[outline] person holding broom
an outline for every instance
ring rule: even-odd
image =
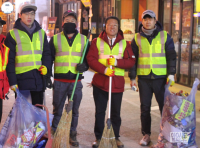
[[[123,148],[124,144],[119,140],[120,135],[119,134],[121,122],[120,112],[125,80],[124,79],[125,69],[129,69],[134,65],[135,61],[135,57],[132,51],[130,44],[124,40],[123,33],[120,28],[120,22],[118,18],[114,16],[110,16],[105,21],[105,29],[101,33],[98,38],[95,38],[92,42],[90,48],[88,52],[87,59],[89,66],[96,72],[94,76],[92,81],[93,89],[93,94],[95,105],[95,124],[94,131],[96,138],[96,140],[91,147],[96,148],[99,146],[102,136],[105,124],[105,112],[107,107],[109,86],[109,77],[112,77],[112,81],[111,108],[111,121],[113,128],[118,148]],[[110,65],[112,65],[114,69],[109,69]]]
[[[141,109],[141,122],[143,138],[141,139],[140,144],[144,146],[148,145],[150,141],[151,129],[151,117],[150,113],[151,109],[151,101],[153,93],[154,93],[159,106],[160,111],[161,115],[164,103],[164,99],[165,85],[167,81],[171,80],[173,86],[174,82],[174,75],[176,72],[176,53],[174,48],[174,44],[173,40],[167,32],[163,30],[161,24],[156,20],[156,16],[154,12],[150,10],[145,10],[142,15],[142,23],[139,28],[139,33],[135,33],[135,38],[133,39],[131,44],[133,52],[136,57],[136,65],[130,69],[129,73],[130,81],[131,86],[137,86],[136,75],[138,76],[138,84],[140,97]]]
[[[50,46],[52,53],[52,65],[54,63],[54,76],[53,99],[53,113],[54,117],[53,119],[51,132],[54,134],[62,115],[64,105],[67,97],[71,98],[73,87],[75,83],[77,72],[81,73],[79,76],[74,95],[73,99],[72,118],[70,133],[70,144],[76,147],[80,145],[76,138],[77,134],[77,129],[79,113],[79,108],[82,98],[82,86],[81,79],[83,79],[82,73],[88,70],[89,67],[87,63],[86,58],[81,65],[79,63],[81,59],[83,50],[86,44],[86,36],[80,34],[76,28],[77,22],[77,16],[75,12],[69,10],[63,13],[63,31],[53,36],[50,41]]]
[[[17,88],[21,91],[30,91],[31,96],[33,105],[38,104],[43,104],[43,92],[46,87],[44,83],[44,77],[51,69],[51,53],[45,32],[40,26],[38,22],[35,19],[35,15],[37,8],[35,5],[25,2],[27,3],[22,3],[20,9],[19,13],[20,18],[17,19],[15,23],[14,28],[8,33],[4,43],[10,50],[8,60],[8,64],[6,70],[9,82],[11,89],[15,91]]]

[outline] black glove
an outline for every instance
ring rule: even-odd
[[[46,87],[51,89],[53,86],[51,79],[51,77],[47,76],[45,77],[46,81],[45,79],[46,85]]]
[[[76,70],[80,72],[78,73],[83,73],[83,72],[88,70],[88,68],[85,63],[81,63],[83,64],[77,64]]]

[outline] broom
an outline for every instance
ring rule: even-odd
[[[101,139],[100,144],[98,148],[117,148],[116,139],[115,141],[115,136],[112,126],[110,118],[111,102],[111,95],[112,81],[112,77],[109,77],[109,93],[108,108],[108,120],[107,118],[106,126],[104,128],[103,134]],[[110,69],[112,69],[112,66],[110,66]]]
[[[53,144],[52,148],[68,148],[70,147],[69,140],[70,131],[72,116],[73,98],[77,83],[79,77],[79,73],[78,71],[76,78],[73,89],[71,96],[68,103],[65,108],[64,113],[63,113],[59,122],[58,126],[54,135]],[[80,63],[81,65],[83,62],[83,58],[84,60],[85,55],[88,45],[90,34],[90,29],[89,31],[85,47],[83,51]]]

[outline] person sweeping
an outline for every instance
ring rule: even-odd
[[[76,13],[68,9],[63,15],[63,32],[57,34],[52,37],[49,44],[52,52],[52,65],[54,63],[54,77],[53,100],[53,114],[54,116],[52,124],[52,128],[51,133],[54,134],[58,126],[59,121],[62,120],[61,117],[63,118],[62,114],[65,102],[67,97],[71,98],[73,88],[75,84],[76,77],[78,72],[81,73],[78,78],[78,83],[77,81],[76,87],[73,98],[72,113],[72,119],[71,124],[70,133],[70,137],[69,141],[72,146],[78,147],[79,143],[76,138],[77,134],[77,129],[79,113],[79,108],[82,98],[82,90],[83,86],[80,79],[83,79],[82,73],[88,70],[89,67],[85,58],[82,64],[79,64],[81,59],[84,48],[86,44],[86,36],[82,35],[83,34],[78,33],[77,28],[76,30],[77,17]],[[67,122],[67,118],[66,120],[63,122]],[[61,128],[67,128],[66,126]]]
[[[105,19],[105,28],[97,39],[96,37],[92,42],[86,58],[91,69],[92,69],[96,72],[94,76],[92,81],[93,89],[93,94],[95,105],[95,124],[94,131],[96,138],[96,140],[91,147],[96,148],[99,146],[102,136],[104,128],[105,114],[106,109],[108,100],[109,82],[109,77],[112,77],[112,82],[111,105],[111,121],[115,136],[116,142],[118,148],[123,148],[124,144],[119,140],[120,135],[119,134],[121,122],[120,112],[121,108],[122,97],[124,89],[124,85],[125,81],[124,79],[125,69],[131,68],[135,63],[135,57],[132,51],[130,44],[124,40],[123,33],[120,28],[120,20],[116,17],[112,16]],[[112,64],[113,69],[109,68]],[[113,58],[109,57],[113,55]]]

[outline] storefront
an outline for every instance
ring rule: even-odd
[[[171,35],[173,39],[175,44],[175,48],[177,55],[177,65],[176,82],[187,86],[192,86],[193,83],[195,78],[199,78],[200,80],[200,21],[199,23],[200,15],[200,1],[198,0],[164,0],[163,23],[164,29]]]

